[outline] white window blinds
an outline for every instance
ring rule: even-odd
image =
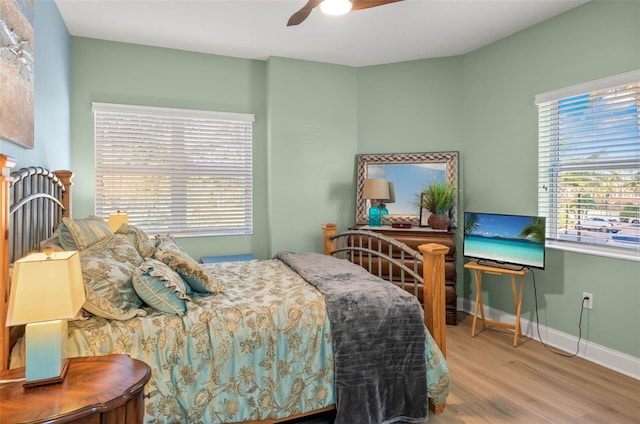
[[[539,110],[539,213],[547,218],[547,236],[553,247],[636,260],[640,260],[640,120],[638,112],[640,108],[640,70],[535,96]]]
[[[96,201],[95,208],[96,215],[105,217],[119,210],[128,214],[130,223],[152,233],[170,233],[174,235],[231,235],[252,233],[252,129],[254,115],[99,103],[93,103],[95,123]]]

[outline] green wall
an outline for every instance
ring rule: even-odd
[[[488,212],[537,213],[536,160],[537,115],[533,100],[535,94],[640,67],[640,3],[621,1],[594,1],[464,56],[355,68],[278,58],[264,62],[72,37],[72,87],[71,91],[72,143],[71,164],[76,173],[75,216],[93,213],[93,134],[91,101],[115,102],[253,113],[257,116],[254,128],[255,232],[254,236],[179,239],[192,255],[250,252],[265,259],[279,250],[320,250],[319,225],[324,222],[337,222],[343,230],[354,221],[355,154],[459,150],[462,208]],[[585,335],[592,342],[640,358],[640,263],[548,249],[547,270],[535,272],[541,324],[576,337],[581,291],[593,292],[595,307],[585,318]],[[487,277],[485,304],[513,314],[511,295],[503,282]],[[471,277],[462,270],[463,257],[458,256],[458,295],[471,299],[474,295]],[[522,318],[534,321],[534,297],[529,279]]]
[[[16,158],[17,162],[16,168],[36,165],[51,169],[70,169],[70,114],[69,110],[70,76],[70,36],[53,0],[35,0],[33,23],[35,42],[34,110],[34,149],[27,149],[0,139],[0,153]]]
[[[288,59],[270,58],[268,66],[269,142],[269,185],[270,245],[272,255],[281,250],[298,251],[322,251],[321,224],[329,222],[336,223],[343,229],[354,223],[355,197],[353,190],[354,170],[357,137],[356,72],[354,68]]]
[[[358,69],[358,153],[460,150],[461,214],[464,210],[520,214],[537,214],[537,110],[534,104],[535,94],[640,68],[640,2],[612,1],[595,1],[461,57],[418,61]],[[587,314],[583,328],[589,341],[640,358],[640,263],[547,249],[547,268],[535,273],[541,324],[577,337],[582,291],[594,293],[594,309]],[[483,288],[484,304],[515,315],[511,292],[504,278],[487,276]],[[475,287],[471,275],[462,269],[463,259],[458,248],[458,296],[475,299]],[[522,318],[536,321],[532,280],[528,277]]]
[[[463,108],[464,102],[462,57],[444,58],[358,68],[358,153],[405,153],[416,152],[461,151],[463,147]]]
[[[204,255],[252,252],[259,257],[267,257],[267,165],[264,159],[267,155],[265,79],[266,62],[218,56],[175,50],[72,37],[72,141],[73,147],[71,157],[75,174],[74,199],[74,216],[85,216],[94,212],[95,196],[94,179],[95,175],[92,102],[105,102],[255,114],[254,131],[254,235],[250,236],[180,238],[180,244],[196,258]]]
[[[640,68],[640,2],[609,2],[595,1],[464,56],[465,118],[464,122],[465,154],[466,160],[463,169],[465,184],[465,203],[469,210],[531,214],[537,213],[537,110],[534,104],[534,95],[540,93]],[[583,290],[594,294],[594,308],[585,318],[586,334],[591,341],[640,358],[640,263],[547,249],[548,265],[545,271],[535,271],[535,278],[542,324],[569,334],[578,335],[578,320]],[[493,307],[513,313],[513,301],[510,293],[497,278],[488,279],[486,301]],[[523,317],[535,322],[534,291],[529,284],[525,297]],[[462,291],[466,297],[474,296],[470,274],[465,274]]]
[[[250,252],[260,258],[268,258],[280,250],[321,250],[321,223],[337,222],[344,228],[352,221],[354,202],[351,191],[357,135],[356,106],[356,72],[354,68],[277,58],[264,62],[76,37],[72,37],[72,88],[73,144],[72,159],[75,175],[74,215],[83,216],[93,213],[95,200],[95,163],[84,159],[94,157],[92,101],[249,113],[255,114],[254,132],[254,234],[250,236],[180,238],[179,243],[195,258],[208,255]]]

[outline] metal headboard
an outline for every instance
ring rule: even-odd
[[[0,233],[3,237],[0,248],[0,370],[7,369],[9,353],[20,333],[22,326],[12,327],[11,334],[5,324],[10,290],[9,277],[10,264],[32,251],[40,251],[40,242],[50,237],[63,217],[71,216],[71,180],[73,175],[71,171],[50,171],[40,167],[30,167],[11,172],[17,161],[9,156],[0,154]]]
[[[11,184],[9,232],[11,236],[9,242],[10,261],[11,263],[31,252],[40,250],[40,242],[52,236],[56,227],[61,221],[66,208],[62,202],[66,190],[64,184],[55,173],[40,167],[27,167],[11,173],[13,180]]]
[[[424,259],[419,252],[396,240],[379,233],[361,230],[351,230],[329,237],[335,244],[336,248],[331,251],[331,255],[347,259],[363,267],[370,273],[399,285],[401,288],[405,289],[405,283],[412,283],[414,295],[418,296],[419,285],[424,284],[420,269]],[[412,263],[413,267],[408,266],[407,263]]]

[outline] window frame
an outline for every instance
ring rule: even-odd
[[[127,213],[131,223],[152,234],[170,234],[177,237],[248,235],[253,234],[253,124],[255,116],[250,114],[93,102],[95,163],[95,214],[105,217],[118,211]],[[117,184],[128,180],[130,184]]]
[[[573,100],[580,96],[586,96],[590,100],[601,97],[604,90],[616,90],[624,86],[631,86],[631,103],[635,102],[635,111],[628,114],[631,118],[630,153],[623,157],[631,159],[628,165],[607,165],[606,160],[602,161],[597,157],[581,160],[583,166],[586,162],[588,166],[581,170],[594,173],[596,181],[610,169],[630,170],[629,179],[632,180],[637,176],[633,171],[639,168],[636,164],[640,163],[640,118],[638,114],[640,107],[640,69],[536,95],[535,103],[538,107],[538,213],[552,223],[547,226],[547,247],[567,251],[635,261],[640,261],[640,243],[629,248],[613,246],[603,243],[583,241],[580,231],[575,240],[562,239],[560,224],[563,209],[560,205],[560,189],[569,187],[561,181],[561,172],[568,168],[568,160],[560,157],[571,151],[570,143],[564,143],[574,134],[567,130],[564,140],[561,135],[562,131],[558,122],[569,115],[567,111],[560,113],[563,101]],[[598,148],[608,156],[614,156],[616,145],[613,135],[597,136]],[[609,111],[612,107],[607,103],[603,106],[594,106],[590,104],[585,109],[587,114],[596,111]],[[598,130],[605,128],[596,117],[588,123],[579,125],[589,125]],[[622,193],[631,195],[631,202],[636,201],[634,189]],[[640,237],[640,227],[630,237]],[[620,206],[610,201],[607,206]],[[601,146],[609,141],[611,146]],[[559,119],[552,123],[548,123],[553,119]],[[597,182],[591,188],[599,186]]]

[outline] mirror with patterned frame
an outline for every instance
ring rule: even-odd
[[[399,153],[391,154],[357,154],[356,214],[356,224],[367,224],[370,201],[363,198],[363,192],[364,180],[368,178],[385,178],[394,184],[395,194],[395,203],[386,204],[389,214],[384,216],[383,225],[389,225],[395,222],[410,222],[417,227],[420,223],[420,211],[419,200],[421,191],[431,182],[449,183],[458,188],[458,151],[449,151],[447,152]],[[453,205],[451,227],[456,229],[457,203]]]

